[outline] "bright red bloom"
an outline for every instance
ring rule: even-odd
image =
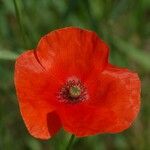
[[[67,28],[61,29],[51,32],[43,37],[41,39],[36,49],[28,51],[22,54],[17,60],[15,68],[15,82],[21,113],[27,127],[30,133],[37,138],[46,139],[52,137],[61,127],[79,137],[97,134],[100,133],[115,133],[120,132],[128,128],[136,117],[140,106],[140,81],[137,74],[129,71],[129,70],[113,66],[108,61],[109,47],[93,32],[73,27],[69,27]]]

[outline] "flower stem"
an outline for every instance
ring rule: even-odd
[[[69,142],[65,150],[70,150],[70,149],[72,146],[74,142],[75,137],[76,136],[72,134],[69,140]]]
[[[19,26],[22,36],[24,47],[27,48],[28,46],[28,42],[27,44],[25,32],[23,26],[23,24],[21,20],[21,16],[18,5],[16,0],[13,0],[15,11],[18,22]]]

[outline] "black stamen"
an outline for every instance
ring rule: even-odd
[[[77,79],[71,79],[73,80],[68,80],[62,87],[59,92],[58,99],[59,97],[60,102],[73,103],[77,103],[88,99],[87,92],[87,90],[84,86],[82,82],[81,84],[81,81]]]

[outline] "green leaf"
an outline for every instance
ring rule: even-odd
[[[11,51],[5,50],[1,50],[0,53],[0,61],[1,59],[4,60],[15,60],[18,56],[18,54]]]
[[[114,36],[112,40],[113,42],[113,43],[118,49],[119,50],[129,57],[131,59],[135,61],[140,66],[147,71],[150,71],[150,55],[135,47],[131,44],[126,42],[119,38],[115,36],[115,38]]]

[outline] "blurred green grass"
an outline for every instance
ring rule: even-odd
[[[16,0],[21,14],[21,19],[25,34],[25,38],[23,41],[15,11],[13,0],[0,0],[0,150],[61,150],[67,143],[69,135],[63,131],[63,130],[50,140],[44,141],[37,140],[30,136],[27,131],[20,115],[16,98],[13,80],[14,64],[17,56],[26,49],[31,49],[35,47],[40,37],[50,31],[67,26],[76,26],[96,31],[102,39],[109,44],[111,51],[110,62],[123,67],[127,67],[134,71],[138,72],[142,82],[142,104],[140,114],[132,127],[123,133],[111,135],[111,134],[99,135],[76,140],[73,150],[148,150],[150,147],[150,101],[149,102],[150,96],[150,43],[150,0],[67,0],[45,0],[41,1],[33,0]],[[24,40],[26,40],[26,47],[24,44]]]

